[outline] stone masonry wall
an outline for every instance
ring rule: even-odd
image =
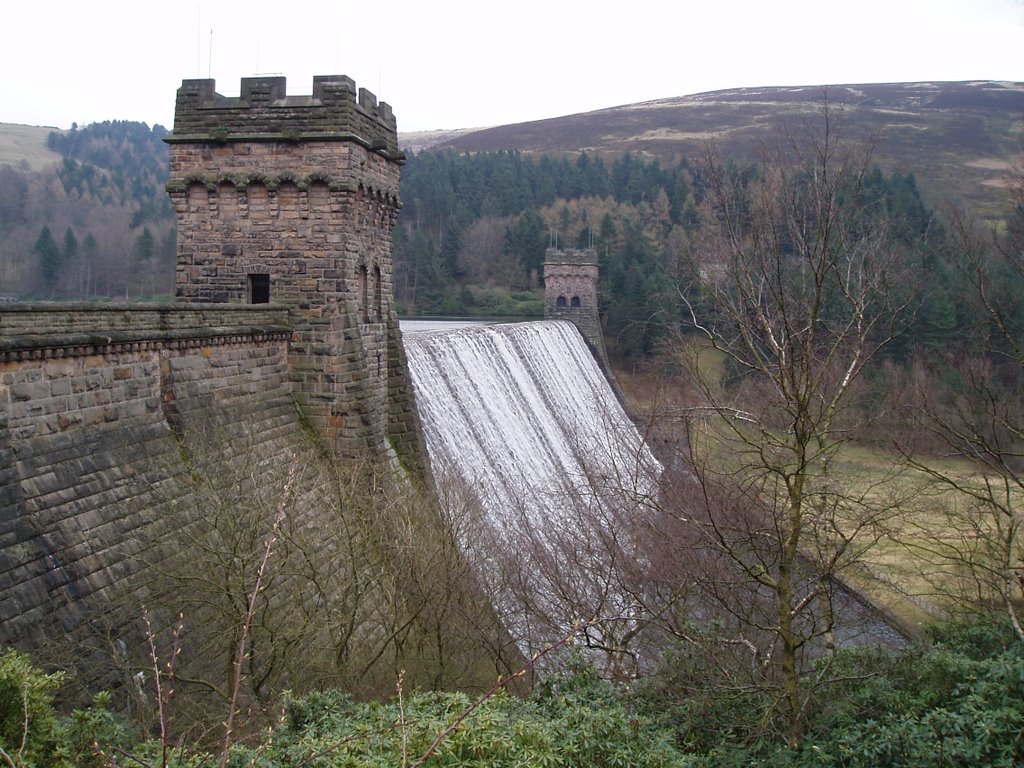
[[[75,350],[75,340],[85,345],[149,339],[163,342],[177,334],[186,338],[222,335],[230,331],[266,328],[287,329],[289,322],[289,313],[286,307],[267,305],[244,305],[214,306],[200,303],[134,304],[57,303],[41,302],[36,303],[0,305],[0,359],[40,359],[57,353],[33,352],[28,350]],[[60,354],[74,354],[66,351]]]
[[[264,272],[271,276],[270,296],[273,301],[293,302],[320,298],[328,300],[359,289],[359,267],[382,270],[381,294],[390,295],[390,231],[397,215],[398,169],[381,157],[355,146],[314,141],[300,145],[281,143],[231,144],[204,146],[171,144],[171,194],[179,225],[177,292],[182,299],[223,302],[249,302],[247,275]]]
[[[179,91],[168,189],[178,217],[178,303],[163,305],[28,304],[0,306],[0,642],[30,645],[36,635],[99,633],[106,608],[122,597],[145,601],[140,574],[159,563],[183,508],[195,510],[194,461],[209,461],[212,474],[232,468],[246,446],[255,446],[264,466],[286,466],[298,450],[309,450],[311,426],[323,444],[343,454],[383,456],[391,448],[411,470],[425,472],[425,452],[392,300],[391,232],[397,213],[401,155],[391,109],[343,77],[316,78],[312,97],[287,97],[283,78],[243,79],[242,98],[228,99],[215,93],[212,81],[185,81]]]
[[[180,518],[172,512],[190,499],[189,468],[181,450],[188,436],[216,428],[225,435],[258,432],[265,451],[284,460],[304,433],[291,396],[287,362],[288,331],[277,325],[284,313],[280,308],[169,312],[169,308],[105,307],[97,311],[54,305],[50,307],[12,305],[0,309],[0,504],[0,642],[26,643],[39,634],[79,634],[127,589],[144,562],[151,563],[160,558],[160,544]],[[195,312],[206,320],[241,321],[239,326],[218,325],[216,334],[196,324],[190,333],[177,326]],[[51,333],[57,327],[73,329],[73,333]],[[27,326],[44,333],[20,334]]]

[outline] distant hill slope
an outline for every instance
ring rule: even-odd
[[[461,129],[443,129],[423,131],[400,132],[399,139],[401,147],[407,151],[412,151],[416,152],[445,144],[465,134],[484,130],[480,128],[465,128]]]
[[[756,159],[760,145],[777,137],[779,126],[793,125],[814,115],[825,98],[838,110],[845,135],[880,137],[876,158],[884,168],[914,174],[933,205],[947,199],[966,204],[982,217],[997,216],[1003,211],[1002,177],[1014,157],[1020,158],[1024,141],[1024,83],[973,81],[791,87],[742,88],[664,99],[538,121],[489,128],[441,138],[430,147],[472,152],[514,149],[530,153],[575,153],[620,154],[627,151],[667,159],[699,155],[708,141],[714,141],[724,154],[747,160]]]
[[[56,129],[45,127],[30,126],[17,124],[0,123],[0,165],[7,164],[25,170],[37,171],[60,162],[62,158],[61,154],[48,148],[46,143],[48,135]]]
[[[0,123],[0,297],[68,298],[127,297],[171,291],[175,237],[173,211],[164,188],[168,170],[164,127],[124,121],[111,121],[65,130]]]

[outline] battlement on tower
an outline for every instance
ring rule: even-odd
[[[591,265],[597,265],[599,259],[597,250],[593,248],[579,249],[567,249],[547,248],[545,254],[545,264]]]
[[[404,384],[398,324],[392,301],[391,236],[399,209],[400,171],[405,156],[398,150],[396,120],[391,108],[344,75],[315,76],[312,96],[288,96],[284,77],[243,78],[237,98],[217,94],[214,80],[184,80],[177,92],[174,132],[170,137],[168,190],[177,218],[177,298],[182,301],[236,304],[279,304],[289,307],[292,332],[288,346],[288,367],[296,405],[329,445],[350,456],[367,449],[382,456],[386,445],[403,452],[395,436],[407,421],[404,400],[391,394]]]
[[[317,140],[353,141],[392,159],[399,159],[396,120],[391,107],[364,88],[357,89],[354,80],[344,75],[314,76],[313,95],[288,96],[286,90],[286,78],[278,76],[242,78],[240,95],[234,98],[216,93],[214,79],[185,79],[177,92],[173,133],[166,139],[169,143],[281,141],[295,142]]]

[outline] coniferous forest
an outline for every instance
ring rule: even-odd
[[[0,295],[6,298],[136,300],[157,295],[167,297],[172,294],[175,251],[174,215],[164,188],[167,177],[167,149],[162,139],[168,132],[162,127],[127,121],[110,121],[48,134],[43,161],[0,164]]]
[[[715,258],[701,242],[708,220],[710,182],[704,158],[681,158],[672,164],[628,153],[608,158],[583,152],[573,156],[528,155],[513,151],[461,154],[448,150],[411,153],[403,170],[402,209],[394,235],[395,297],[400,316],[541,316],[544,250],[548,247],[596,247],[601,263],[601,303],[606,335],[612,355],[625,359],[650,356],[681,315],[680,292],[695,284],[693,276]],[[10,298],[119,299],[172,295],[175,225],[166,192],[166,129],[115,120],[48,135],[47,147],[61,159],[53,170],[33,170],[27,165],[0,165],[0,293]],[[914,348],[954,351],[959,329],[971,324],[973,311],[944,212],[924,199],[913,174],[874,169],[853,194],[872,220],[890,229],[918,283],[914,320],[889,352],[905,359]],[[729,173],[746,185],[759,182],[759,165],[745,162],[729,165]],[[1024,215],[1017,207],[995,226],[1019,233]]]
[[[609,161],[582,153],[573,158],[533,157],[514,152],[462,154],[447,151],[413,153],[403,171],[403,207],[395,234],[395,289],[399,310],[408,315],[507,315],[540,313],[539,288],[546,247],[596,247],[601,265],[601,300],[606,338],[613,354],[623,359],[650,356],[660,339],[681,320],[681,294],[696,285],[695,272],[709,267],[714,258],[701,239],[708,222],[710,180],[703,162],[683,159],[670,166],[628,154]],[[910,271],[907,286],[916,285],[913,317],[888,352],[904,361],[915,347],[955,354],[961,328],[975,323],[974,308],[960,272],[960,256],[941,217],[924,201],[913,174],[886,173],[876,166],[857,188],[849,190],[850,202],[864,211],[863,227],[886,226]],[[756,164],[730,164],[727,171],[744,186],[758,184],[761,172]],[[1024,213],[1018,208],[1005,226],[1021,230]]]

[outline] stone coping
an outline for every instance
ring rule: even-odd
[[[65,334],[25,335],[0,338],[0,361],[6,362],[95,355],[162,349],[183,349],[276,340],[287,341],[292,337],[292,328],[276,326],[253,327],[240,326],[144,331],[121,331],[102,334]]]
[[[86,355],[145,349],[174,348],[245,342],[268,339],[290,339],[289,307],[279,304],[257,305],[171,302],[155,304],[64,302],[25,302],[0,304],[0,358],[6,361]]]
[[[100,302],[78,301],[41,301],[20,301],[0,302],[0,315],[13,312],[65,312],[72,311],[123,312],[127,311],[140,312],[149,311],[170,312],[183,310],[190,311],[214,311],[235,312],[252,311],[272,313],[288,310],[290,306],[278,303],[257,304],[170,301],[162,302]]]

